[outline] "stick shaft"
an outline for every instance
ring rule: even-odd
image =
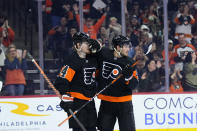
[[[87,131],[84,126],[79,120],[70,108],[69,111],[77,123],[81,128],[83,131]]]
[[[61,95],[59,93],[55,88],[51,81],[50,80],[46,75],[39,65],[38,64],[33,58],[32,61],[38,69],[42,75],[49,85],[49,87],[53,89],[53,90],[60,99],[61,99]],[[67,97],[63,97],[68,100],[73,100],[73,98]]]
[[[70,115],[63,121],[59,124],[58,123],[58,127],[59,127],[63,124],[68,120],[73,117],[72,113],[71,115]],[[76,113],[77,115],[77,111],[76,110],[73,114],[75,115]]]

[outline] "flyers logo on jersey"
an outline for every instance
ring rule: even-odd
[[[103,78],[108,79],[109,78],[116,79],[116,78],[120,73],[122,70],[122,68],[118,65],[112,63],[106,62],[104,60],[103,64],[102,73]]]
[[[96,68],[94,67],[92,68],[84,68],[84,83],[87,85],[89,85],[93,83],[94,81],[95,83],[95,78]]]

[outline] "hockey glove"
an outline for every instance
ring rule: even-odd
[[[89,50],[90,48],[91,53],[96,53],[101,50],[101,46],[99,42],[98,41],[93,39],[89,39],[88,41],[89,45]]]
[[[126,66],[122,71],[122,73],[125,79],[129,79],[133,74],[133,72],[136,68],[136,66],[132,66],[129,64],[127,65]]]
[[[72,109],[73,106],[73,102],[71,101],[66,101],[68,102],[62,101],[60,102],[60,106],[65,112],[69,112],[69,109]]]
[[[58,90],[61,95],[64,95],[65,93],[70,91],[70,88],[68,86],[68,81],[67,80],[60,77],[57,77],[54,84],[55,88]]]

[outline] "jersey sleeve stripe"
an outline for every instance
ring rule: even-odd
[[[67,65],[63,67],[60,72],[59,76],[66,79],[70,82],[71,82],[75,74],[75,70],[74,70]]]
[[[65,78],[70,82],[71,82],[75,74],[75,72],[72,68],[68,68],[66,74],[65,73]]]
[[[136,79],[138,79],[137,71],[133,71],[133,73],[129,78],[125,78],[126,83],[128,86],[129,82],[127,81],[129,81],[134,77]]]
[[[134,77],[138,80],[139,79],[138,76],[136,69],[133,73],[133,77]]]

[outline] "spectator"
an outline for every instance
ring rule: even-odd
[[[90,35],[90,38],[96,39],[97,37],[97,33],[98,35],[99,30],[103,23],[106,17],[106,13],[104,13],[100,19],[95,23],[97,24],[93,24],[94,22],[94,21],[91,17],[87,17],[84,23],[85,23],[83,27],[84,32]],[[73,8],[74,10],[76,15],[76,19],[78,23],[79,26],[80,24],[80,20],[78,12],[79,9],[77,5],[75,4],[74,3]]]
[[[145,72],[146,68],[146,66],[145,65],[148,60],[148,57],[144,54],[143,50],[140,46],[136,46],[138,47],[135,47],[135,52],[134,57],[131,57],[136,61],[138,61],[136,66],[138,74],[139,79],[141,79],[142,74]]]
[[[65,14],[64,4],[64,0],[51,0],[51,4],[49,1],[48,4],[49,2],[49,7],[51,7],[51,13],[50,11],[51,17],[51,21],[52,27],[54,27],[60,24],[60,20],[62,16],[63,17]]]
[[[110,20],[109,27],[108,25],[109,35],[109,42],[111,46],[112,42],[112,39],[116,36],[121,35],[121,26],[118,22],[117,24],[117,18],[115,17],[111,17]]]
[[[65,41],[66,43],[66,47],[65,48],[67,49],[63,50],[64,59],[63,57],[64,63],[67,62],[67,59],[69,55],[71,55],[72,50],[73,48],[72,49],[73,45],[73,40],[72,39],[74,34],[77,33],[78,29],[77,31],[77,27],[74,26],[70,27],[68,34]]]
[[[26,57],[26,50],[22,51],[24,52],[20,54],[16,49],[15,45],[10,45],[8,48],[8,54],[6,59],[5,60],[5,69],[6,73],[5,82],[5,90],[8,96],[19,96],[23,95],[24,91],[24,90],[26,83],[24,75],[24,70],[27,69],[27,65],[25,57]]]
[[[141,21],[142,19],[142,24],[146,24],[144,25],[148,24],[149,20],[148,22],[149,11],[148,6],[145,6],[143,11],[140,16]]]
[[[186,3],[188,3],[189,11],[194,17],[194,18],[196,21],[195,17],[196,13],[195,15],[196,11],[195,6],[195,0],[191,0]]]
[[[109,18],[112,17],[116,17],[118,21],[119,24],[121,21],[121,0],[116,0],[116,2],[114,2],[111,0],[105,0],[106,2],[106,4],[109,8],[109,12],[108,10],[109,14],[108,12]],[[108,25],[109,20],[106,21],[107,25]]]
[[[174,38],[175,30],[176,24],[170,20],[168,20],[168,38],[172,40],[173,40],[174,43],[172,44],[175,45],[177,44],[177,39]],[[163,35],[161,30],[158,32],[161,32],[160,35],[161,33],[160,38],[163,39]],[[158,36],[159,36],[159,35],[158,34]]]
[[[141,24],[140,31],[147,33],[145,32],[149,33],[150,32],[150,28],[146,25],[143,24],[142,26]]]
[[[152,57],[150,57],[156,61],[163,61],[162,55],[160,51],[155,50],[152,54]]]
[[[9,45],[13,42],[15,35],[14,31],[12,29],[8,24],[8,21],[5,15],[1,14],[0,15],[0,41],[2,41],[2,45],[1,45],[4,51],[5,52]]]
[[[69,46],[66,41],[68,33],[67,23],[67,19],[66,17],[62,17],[60,23],[60,25],[58,25],[52,28],[48,33],[50,35],[49,40],[50,44],[49,42],[49,49],[52,49],[54,59],[55,58],[59,58],[61,63],[62,61],[63,63],[64,56],[68,54],[69,51],[68,51],[72,46],[69,47]]]
[[[139,41],[139,45],[138,46],[142,47],[144,53],[145,52],[150,52],[148,55],[148,57],[151,57],[153,52],[156,50],[156,45],[153,41],[153,37],[151,33],[145,32],[141,32],[139,39],[141,39]]]
[[[131,42],[133,46],[137,46],[139,44],[139,40],[140,30],[139,31],[140,26],[139,21],[136,15],[134,15],[130,18],[127,14],[126,16],[126,21],[127,31],[126,29],[127,33],[127,36],[130,36]]]
[[[73,42],[72,38],[75,33],[77,33],[78,29],[77,31],[77,27],[73,26],[71,28],[70,26],[69,32],[66,38],[66,46],[67,44],[66,48],[68,48],[65,50],[69,52],[67,53],[66,54],[70,55],[72,50]],[[65,52],[64,51],[64,53],[65,53]]]
[[[157,61],[157,62],[153,60],[149,60],[147,63],[147,68],[146,72],[143,73],[141,77],[141,83],[140,81],[138,91],[141,92],[161,92],[165,90],[161,88],[159,67],[160,69],[161,67],[161,62]]]
[[[183,92],[183,89],[182,82],[181,82],[183,77],[180,71],[181,70],[174,69],[173,73],[170,75],[170,87],[169,91],[172,92]]]
[[[71,36],[72,38],[73,36],[77,31],[77,27],[74,26],[69,29],[69,32]]]
[[[188,52],[192,52],[190,51],[196,52],[196,50],[194,46],[190,44],[188,44],[185,38],[185,35],[183,34],[179,34],[178,39],[179,44],[178,44],[174,47],[174,51],[175,50],[173,54],[174,60],[176,62],[175,66],[179,66],[176,68],[180,68],[181,71],[183,67],[183,62],[186,56],[187,51]]]
[[[135,60],[137,60],[139,57],[141,59],[148,60],[148,58],[145,54],[143,48],[140,46],[136,46],[138,47],[132,48],[134,49],[134,53],[129,56]]]
[[[68,21],[72,21],[74,18],[73,13],[71,9],[71,4],[72,6],[71,2],[67,1],[66,1],[63,6],[64,11],[64,13],[65,11],[64,16],[68,16]]]
[[[157,8],[159,8],[154,6],[155,5],[151,5],[149,9],[148,24],[150,28],[152,33],[153,33],[154,37],[155,36],[159,35],[157,34],[160,29],[160,25],[161,25]]]
[[[140,57],[138,59],[137,57],[138,63],[136,64],[136,68],[138,72],[138,76],[140,80],[141,79],[143,73],[146,72],[146,63],[145,65],[146,61],[144,58]],[[140,82],[141,82],[142,81],[140,81]]]
[[[192,26],[195,22],[195,18],[194,20],[192,13],[191,15],[189,11],[189,7],[188,5],[184,5],[183,12],[178,13],[174,20],[174,21],[176,24],[175,34],[175,38],[177,39],[179,34],[182,33],[184,33],[187,41],[189,43],[191,43],[192,35],[191,30]]]
[[[160,83],[161,87],[160,91],[166,92],[170,90],[166,88],[165,83],[165,66],[164,61],[162,57],[162,53],[159,51],[154,51],[153,54],[153,60],[155,60],[157,64],[157,67],[159,71],[160,78],[158,79],[160,79]]]
[[[142,11],[139,5],[139,2],[138,1],[134,1],[132,5],[129,5],[129,0],[128,2],[127,0],[128,4],[126,2],[126,14],[127,14],[131,16],[135,15],[135,16],[139,17]],[[128,7],[128,11],[127,9]],[[133,8],[130,8],[131,7]],[[128,13],[129,11],[129,14]]]
[[[174,50],[173,45],[173,41],[169,39],[168,42],[169,46],[168,44],[168,52],[169,64],[170,66],[175,64],[174,58],[173,54],[174,52],[173,48]],[[162,53],[163,58],[165,61],[165,50],[163,50]]]
[[[197,20],[197,1],[194,5],[194,16],[196,22]]]
[[[112,46],[113,45],[109,44],[109,30],[107,30],[103,25],[100,29],[100,31],[98,35],[97,34],[97,39],[100,40],[103,46],[107,47],[112,49]]]
[[[197,49],[197,32],[194,34],[193,35],[192,41],[191,41],[193,46]],[[197,25],[196,26],[197,28]]]
[[[188,52],[188,53],[185,59],[184,64],[185,62],[183,69],[183,73],[184,77],[183,86],[184,91],[197,91],[197,68],[196,57],[196,53],[194,52]]]
[[[137,1],[139,4],[141,8],[142,6],[143,11],[145,7],[146,8],[144,5],[148,6],[152,5],[155,0],[133,0],[136,2]]]

